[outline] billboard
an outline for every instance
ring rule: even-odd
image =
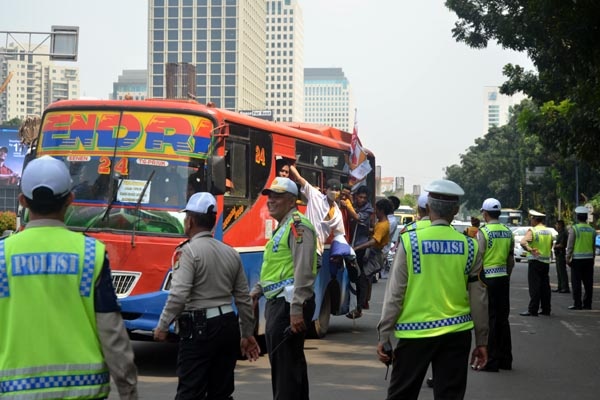
[[[18,127],[12,126],[4,126],[0,125],[0,186],[18,186],[23,167],[24,160],[28,149],[28,147],[23,145],[18,136]]]

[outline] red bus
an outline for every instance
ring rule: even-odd
[[[251,288],[258,279],[264,247],[276,223],[268,214],[265,197],[260,193],[276,175],[277,160],[294,160],[303,177],[322,188],[328,178],[345,178],[345,162],[350,150],[350,134],[333,128],[312,125],[275,123],[188,101],[165,100],[125,101],[69,100],[53,103],[44,111],[38,140],[32,146],[32,157],[50,155],[64,161],[70,170],[74,183],[75,201],[67,212],[66,225],[101,240],[107,245],[115,288],[121,304],[126,326],[133,339],[147,338],[157,322],[169,291],[173,250],[184,238],[182,210],[191,194],[198,191],[209,191],[217,196],[218,220],[214,236],[237,249],[241,256]],[[347,313],[350,296],[348,279],[344,270],[330,268],[325,253],[315,286],[317,309],[314,316],[313,333],[320,338],[327,332],[330,316]],[[371,173],[366,182],[373,190],[374,178]],[[374,156],[369,152],[369,160],[374,171]]]

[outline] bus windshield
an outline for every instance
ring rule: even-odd
[[[100,111],[70,111],[49,112],[44,121],[37,151],[38,155],[50,155],[64,161],[71,173],[75,199],[66,216],[66,223],[69,227],[90,230],[98,229],[131,230],[142,233],[183,235],[183,209],[189,196],[198,191],[206,191],[206,180],[205,167],[212,124],[208,119],[197,116],[138,112]],[[194,153],[189,152],[190,143],[196,148]]]

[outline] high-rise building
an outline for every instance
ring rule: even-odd
[[[351,86],[348,80],[345,76],[341,68],[304,68],[304,90],[305,96],[304,103],[304,117],[306,122],[328,125],[348,132],[352,132],[354,121],[354,101]]]
[[[297,0],[267,0],[266,35],[266,108],[273,111],[274,120],[288,122],[295,121],[304,122],[304,81],[303,48],[304,44],[303,35],[303,21],[302,10]]]
[[[131,96],[131,99],[136,100],[144,100],[147,96],[147,70],[123,70],[121,75],[118,76],[118,81],[113,83],[113,91],[110,98],[117,100],[123,99],[127,96]]]
[[[233,0],[149,0],[149,12],[148,97],[164,98],[167,94],[167,64],[192,64],[196,72],[194,94],[187,91],[186,95],[194,97],[201,103],[211,102],[220,107],[235,110],[263,109],[265,104],[266,1]]]
[[[486,86],[484,89],[484,118],[483,122],[484,134],[486,134],[491,127],[498,127],[508,123],[509,117],[509,111],[511,107],[519,103],[527,97],[520,92],[510,96],[505,95],[500,93],[500,88],[493,86]]]
[[[31,115],[41,115],[46,106],[53,102],[58,100],[80,98],[79,68],[60,66],[50,61],[47,55],[40,55],[27,52],[18,47],[9,45],[6,49],[2,48],[2,53],[11,53],[0,55],[0,86],[5,86],[0,96],[0,121],[6,121],[16,118],[23,119]],[[37,52],[48,54],[48,49],[44,46],[39,46]]]

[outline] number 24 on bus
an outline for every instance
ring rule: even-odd
[[[126,326],[132,338],[148,339],[159,318],[170,288],[174,249],[185,239],[182,210],[191,193],[208,190],[217,196],[218,218],[214,235],[240,252],[250,286],[258,282],[264,247],[276,223],[268,214],[265,197],[261,192],[275,176],[282,162],[294,162],[302,175],[312,184],[323,188],[327,179],[336,178],[344,182],[347,173],[344,165],[350,150],[351,134],[333,128],[299,123],[274,123],[190,101],[159,100],[121,101],[68,100],[54,103],[45,110],[38,140],[31,157],[51,155],[64,161],[70,170],[74,185],[75,200],[65,216],[68,227],[100,239],[106,244],[110,259],[114,285],[121,304]],[[327,245],[315,284],[316,308],[311,329],[314,336],[323,337],[327,332],[331,315],[341,315],[348,312],[351,292],[346,270],[329,265]],[[263,331],[264,299],[260,304],[258,335]],[[365,180],[374,194],[374,178],[371,173]],[[374,156],[368,152],[368,157],[374,170]]]

